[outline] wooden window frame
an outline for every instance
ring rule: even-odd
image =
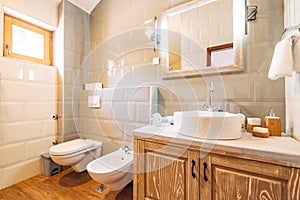
[[[217,51],[226,49],[231,48],[233,48],[233,43],[228,43],[224,44],[215,46],[208,47],[207,50],[207,67],[211,67],[211,55],[213,51]]]
[[[53,43],[53,33],[50,31],[37,26],[17,18],[6,14],[4,14],[4,42],[3,53],[4,57],[7,57],[20,59],[35,62],[42,64],[48,65],[52,65]],[[23,28],[43,35],[44,37],[44,59],[40,59],[32,57],[14,53],[11,51],[12,43],[12,25],[15,25]]]

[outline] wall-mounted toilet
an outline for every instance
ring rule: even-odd
[[[96,181],[103,184],[107,185],[111,191],[116,191],[120,190],[133,180],[133,151],[128,149],[121,148],[117,150],[104,156],[90,162],[87,166],[87,170],[90,176]]]
[[[95,159],[101,157],[102,143],[100,142],[88,139],[76,139],[71,141],[60,143],[62,144],[55,145],[50,148],[49,153],[53,161],[58,164],[65,166],[70,166],[74,169],[73,170],[77,172],[81,172],[85,170],[88,163]]]

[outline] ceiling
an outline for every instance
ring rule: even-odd
[[[67,0],[77,6],[83,10],[90,14],[92,11],[101,0]],[[59,3],[63,0],[57,0],[57,3]]]

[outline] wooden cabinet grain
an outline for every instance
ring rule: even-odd
[[[299,169],[261,161],[258,159],[252,160],[249,158],[238,158],[233,156],[221,155],[210,153],[206,158],[205,163],[209,166],[207,170],[208,178],[209,181],[205,181],[201,175],[200,184],[200,191],[201,199],[226,200],[244,200],[242,199],[251,200],[263,199],[274,200],[300,200],[300,182]],[[201,194],[201,190],[205,192]]]
[[[134,179],[134,199],[143,200],[145,199],[150,200],[154,199],[167,200],[176,199],[180,200],[189,199],[193,200],[199,199],[199,173],[198,160],[199,156],[197,151],[183,149],[173,146],[167,146],[157,143],[147,142],[139,140],[140,141],[135,141],[135,151],[136,155],[135,160],[135,169],[136,171]]]
[[[274,200],[300,200],[300,169],[282,165],[272,162],[268,162],[264,159],[244,156],[238,156],[229,152],[219,154],[215,152],[201,152],[194,147],[188,148],[174,145],[166,145],[157,141],[147,141],[135,139],[135,166],[134,185],[134,199],[141,200],[147,199],[148,200],[157,199],[164,200],[179,199],[192,200],[196,199],[207,200],[244,200],[242,199],[251,200],[261,199]]]
[[[212,199],[269,199],[278,200],[287,199],[287,185],[289,178],[289,168],[277,165],[261,162],[225,156],[216,155],[212,154],[210,167],[212,172],[212,182],[211,187],[212,195]]]

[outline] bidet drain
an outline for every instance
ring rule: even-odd
[[[95,188],[96,191],[102,193],[109,187],[105,186],[107,185],[101,184]]]

